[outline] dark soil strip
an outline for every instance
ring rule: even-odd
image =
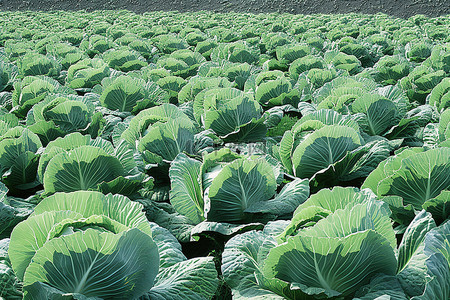
[[[181,12],[204,10],[219,12],[230,12],[228,11],[259,13],[276,12],[282,12],[299,14],[334,13],[346,13],[353,12],[357,13],[374,14],[380,12],[399,17],[406,18],[418,14],[422,14],[435,17],[450,14],[450,0],[326,0],[110,0],[104,1],[98,0],[0,0],[0,10],[85,10],[89,11],[96,10],[112,10],[125,9],[139,13],[158,10],[172,11],[177,10]]]

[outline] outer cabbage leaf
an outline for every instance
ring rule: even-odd
[[[255,94],[255,98],[261,105],[268,106],[272,106],[290,104],[296,107],[300,99],[299,91],[293,85],[288,78],[280,77],[273,80],[268,80],[259,84],[256,88]]]
[[[387,206],[387,204],[380,201],[369,200],[365,203],[355,203],[349,204],[343,209],[338,209],[324,219],[319,221],[313,226],[300,231],[298,235],[302,236],[317,237],[338,237],[343,238],[350,235],[367,230],[372,230],[383,236],[389,243],[393,250],[397,248],[397,243],[394,230],[393,230],[390,218],[390,212]]]
[[[436,225],[430,214],[422,210],[413,220],[407,228],[405,232],[402,240],[399,246],[399,253],[398,260],[397,277],[405,292],[410,297],[422,294],[424,290],[427,281],[426,274],[427,270],[425,262],[427,257],[424,252],[424,240],[428,232],[432,229],[436,227]]]
[[[359,147],[354,150],[349,152],[341,159],[327,168],[316,173],[311,180],[311,187],[317,190],[323,187],[327,187],[346,184],[355,180],[361,180],[365,178],[377,167],[380,162],[389,157],[391,148],[393,148],[386,141],[382,140],[378,141],[370,142],[364,145]]]
[[[7,185],[10,190],[25,190],[36,187],[36,175],[39,155],[37,153],[42,144],[38,136],[28,129],[21,127],[14,127],[7,131],[2,137],[0,141],[0,171],[2,175],[3,182]]]
[[[90,89],[101,82],[103,78],[110,76],[110,70],[107,64],[102,60],[98,58],[93,59],[84,59],[69,67],[67,77],[67,81],[70,87],[74,89]]]
[[[145,135],[139,140],[138,149],[143,155],[145,160],[150,163],[155,163],[163,161],[173,161],[179,153],[185,151],[188,153],[194,153],[194,132],[192,122],[181,119],[170,119],[165,123],[158,123],[151,127]]]
[[[398,248],[398,271],[396,272],[401,272],[405,268],[407,268],[407,264],[418,251],[420,251],[420,246],[423,242],[427,233],[432,229],[436,227],[436,225],[433,219],[430,214],[422,210],[414,219],[410,224],[403,235],[402,240]]]
[[[177,212],[188,217],[192,221],[195,223],[199,223],[205,219],[204,214],[204,208],[202,182],[201,169],[201,162],[190,158],[181,152],[172,163],[169,171],[169,175],[171,179],[171,184],[172,188],[170,192],[170,201]]]
[[[450,107],[450,78],[444,78],[440,83],[435,86],[431,92],[431,93],[427,99],[430,105],[434,106],[440,111],[441,111],[449,107]]]
[[[97,137],[103,128],[104,122],[101,112],[95,112],[97,97],[90,93],[88,96],[63,95],[54,95],[48,96],[41,102],[33,106],[27,116],[27,122],[28,128],[38,135],[44,145],[57,138],[76,131],[90,134],[93,138]]]
[[[285,132],[279,146],[280,161],[290,174],[294,174],[292,162],[292,156],[295,150],[298,146],[307,136],[307,134],[328,125],[338,125],[350,127],[359,132],[359,127],[357,123],[350,118],[345,117],[332,110],[326,109],[321,110],[305,113],[304,116],[293,125],[291,130]]]
[[[450,185],[450,178],[448,175],[450,168],[450,162],[447,157],[450,157],[450,148],[443,147],[435,149],[409,156],[401,161],[401,165],[397,170],[393,170],[390,176],[380,181],[376,190],[377,195],[397,195],[402,197],[405,204],[412,204],[417,210],[421,210],[424,203],[440,194],[442,190],[447,189]],[[366,181],[369,180],[370,175]]]
[[[380,300],[384,299],[391,300],[406,300],[408,299],[400,284],[395,276],[389,276],[384,274],[380,274],[372,279],[369,284],[361,288],[356,294],[354,300],[370,300],[375,299]]]
[[[208,221],[227,222],[232,223],[242,221],[245,217],[245,210],[253,204],[257,202],[268,200],[275,194],[276,184],[273,168],[264,158],[256,160],[251,160],[239,159],[225,166],[214,179],[211,184],[208,195],[210,203],[206,209]]]
[[[201,257],[180,262],[172,266],[161,270],[158,274],[155,284],[145,296],[139,298],[143,300],[151,299],[162,300],[182,300],[187,299],[191,300],[204,299],[211,299],[214,295],[217,289],[219,282],[214,262],[212,257]]]
[[[50,241],[38,250],[26,272],[24,281],[25,298],[28,293],[34,293],[32,284],[36,282],[45,282],[50,286],[61,291],[61,294],[81,294],[87,297],[97,297],[115,299],[136,298],[142,295],[152,287],[159,268],[159,260],[158,249],[151,237],[134,228],[121,234],[101,233],[91,228],[84,232],[79,232]]]
[[[194,115],[199,115],[200,109],[196,107],[202,102],[202,109],[201,120],[206,129],[211,129],[220,137],[226,141],[258,141],[264,137],[267,129],[263,123],[261,106],[249,95],[247,95],[236,89],[224,88],[207,91],[202,95],[198,95],[194,103]]]
[[[408,149],[407,148],[399,150],[395,154],[395,155],[388,158],[384,161],[380,163],[378,167],[370,174],[363,184],[362,188],[369,188],[377,194],[378,184],[379,182],[387,177],[391,176],[394,170],[397,170],[401,165],[401,161],[406,158],[415,154],[423,152],[425,150],[422,148],[412,148]]]
[[[438,196],[427,201],[423,204],[423,208],[428,212],[432,214],[434,219],[439,223],[441,223],[445,221],[450,215],[450,191],[446,190],[443,190]]]
[[[334,163],[344,157],[347,152],[355,149],[362,144],[362,140],[358,133],[354,129],[344,126],[326,126],[316,131],[310,135],[297,147],[293,153],[292,161],[295,175],[300,178],[306,178],[311,177],[316,173]]]
[[[166,229],[154,223],[149,222],[151,229],[151,235],[155,243],[157,244],[160,258],[159,265],[159,269],[160,271],[166,268],[172,267],[178,263],[187,260],[182,251],[181,245],[177,239]]]
[[[370,281],[371,277],[380,272],[390,275],[395,275],[396,261],[394,252],[386,239],[379,234],[371,230],[367,230],[352,234],[343,238],[329,238],[310,236],[298,236],[290,238],[287,242],[272,249],[269,254],[265,263],[263,271],[264,275],[269,278],[276,278],[291,283],[291,289],[299,289],[310,295],[321,295],[330,297],[337,296],[350,296],[359,288]]]
[[[233,298],[240,299],[286,299],[281,295],[286,296],[292,294],[287,284],[277,280],[278,286],[274,285],[274,291],[271,290],[271,284],[264,285],[264,281],[262,275],[259,264],[264,260],[267,255],[269,249],[276,245],[274,239],[269,235],[262,232],[252,231],[235,236],[229,240],[225,246],[222,256],[222,272],[225,280],[232,290],[233,294]],[[284,295],[283,292],[287,293]]]
[[[17,224],[28,217],[33,211],[35,205],[26,200],[18,198],[10,197],[6,196],[8,192],[8,188],[2,183],[0,183],[0,225],[1,223],[0,232],[0,239],[5,237],[9,237],[12,230]]]
[[[143,80],[138,78],[133,78],[129,76],[120,76],[110,83],[106,83],[106,79],[101,82],[106,84],[99,100],[102,105],[107,108],[115,111],[135,113],[143,109],[170,101],[166,92],[165,92],[154,83],[152,82],[147,83]]]
[[[354,77],[340,76],[325,84],[319,89],[314,92],[313,97],[313,101],[318,104],[322,102],[328,98],[331,99],[336,96],[351,95],[356,95],[362,92],[371,91],[377,89],[377,84],[372,80],[367,78],[352,76]]]
[[[187,115],[182,112],[178,107],[172,104],[162,104],[162,105],[143,110],[130,120],[129,124],[127,129],[123,131],[120,135],[120,139],[124,139],[131,145],[137,145],[139,140],[146,135],[148,131],[154,123],[158,122],[167,122],[169,119],[178,120],[178,122],[183,123],[189,124],[189,128],[195,128],[192,122]]]
[[[18,60],[19,74],[23,76],[30,76],[43,75],[51,77],[58,77],[60,73],[61,69],[61,65],[56,59],[52,57],[30,52],[26,54]]]
[[[265,213],[272,214],[280,216],[292,213],[295,209],[307,199],[309,195],[309,184],[308,180],[302,180],[297,178],[293,181],[286,184],[282,189],[273,199],[266,201],[257,202],[246,209],[245,212],[252,213]]]
[[[86,218],[92,215],[104,215],[128,227],[132,228],[136,227],[145,233],[150,235],[151,231],[148,227],[147,221],[142,211],[143,208],[141,204],[129,200],[126,196],[109,194],[105,195],[99,192],[91,191],[77,191],[69,193],[57,193],[42,200],[35,208],[32,217],[48,211],[71,211],[79,213]]]
[[[276,238],[280,241],[286,241],[289,236],[297,235],[300,230],[314,225],[334,212],[340,209],[361,203],[366,203],[376,199],[376,195],[369,190],[360,190],[356,188],[335,186],[333,189],[323,189],[312,195],[302,204],[298,206],[293,215],[291,222],[281,234]]]
[[[366,94],[353,101],[352,108],[353,113],[365,113],[365,118],[360,123],[364,131],[371,135],[381,135],[393,126],[399,121],[399,112],[396,104],[392,101],[384,97],[372,94]]]
[[[0,92],[4,91],[8,91],[12,88],[14,81],[14,80],[18,74],[18,68],[14,64],[6,62],[0,59]]]
[[[411,101],[416,101],[420,103],[425,103],[426,98],[430,93],[435,86],[439,84],[441,80],[445,77],[445,72],[442,70],[435,71],[433,68],[425,66],[418,66],[406,77],[400,81],[400,85],[404,91],[405,90],[408,97]]]
[[[51,159],[45,171],[43,181],[45,192],[49,194],[56,192],[69,192],[79,190],[85,190],[94,189],[103,182],[111,181],[120,176],[124,176],[125,172],[123,166],[117,158],[107,153],[102,149],[92,146],[81,146],[70,151],[61,153]]]
[[[374,69],[375,70],[374,75],[374,79],[378,82],[384,85],[394,85],[399,80],[404,77],[408,75],[410,71],[410,67],[409,62],[405,59],[398,56],[384,56],[375,64]]]
[[[448,220],[447,222],[432,230],[426,235],[424,243],[424,254],[428,256],[426,262],[428,282],[426,284],[424,294],[411,299],[417,300],[434,299],[445,299],[450,297],[450,223]]]
[[[65,86],[63,86],[57,81],[48,77],[42,76],[27,76],[20,82],[16,82],[14,85],[14,91],[12,96],[13,112],[20,117],[25,117],[29,110],[37,103],[41,102],[48,95],[53,93],[68,94],[75,94],[75,91]]]
[[[64,233],[71,232],[87,227],[92,227],[96,229],[116,233],[132,228],[137,228],[146,234],[151,235],[151,230],[139,204],[131,201],[126,197],[119,195],[106,195],[96,192],[77,191],[72,193],[58,193],[43,200],[36,208],[34,215],[23,222],[16,226],[11,235],[12,239],[10,250],[10,256],[13,267],[19,278],[22,278],[25,271],[35,252],[43,246],[47,241]]]

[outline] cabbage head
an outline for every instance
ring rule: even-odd
[[[35,53],[28,53],[18,60],[19,74],[24,77],[29,76],[33,76],[42,75],[50,77],[57,78],[60,74],[62,66],[57,62],[55,58]]]
[[[450,78],[444,78],[442,81],[433,88],[428,98],[427,99],[430,105],[431,105],[435,107],[440,111],[441,111],[449,107],[450,107]]]
[[[222,60],[227,60],[236,63],[240,63],[257,64],[260,54],[258,49],[249,45],[245,42],[241,41],[225,44],[220,44],[212,51],[211,56],[212,61],[220,62]]]
[[[289,78],[285,77],[281,71],[267,71],[258,74],[255,79],[255,98],[261,105],[270,107],[288,104],[297,107],[300,100],[300,93],[294,81]]]
[[[419,66],[414,69],[408,76],[401,79],[399,83],[403,90],[405,90],[407,95],[411,102],[417,101],[422,104],[424,104],[427,96],[429,95],[435,86],[439,84],[446,75],[446,73],[442,70],[435,71],[431,67],[423,66]]]
[[[102,54],[103,60],[107,63],[110,68],[120,71],[127,72],[140,69],[148,65],[145,59],[140,54],[140,53],[134,50],[125,47],[123,48],[116,48],[108,50]]]
[[[140,189],[149,184],[149,178],[139,170],[134,156],[134,152],[126,142],[121,142],[115,147],[109,142],[100,138],[93,139],[89,136],[84,136],[76,132],[57,139],[49,143],[45,149],[39,162],[38,173],[38,177],[40,181],[44,186],[45,193],[48,195],[57,192],[68,192],[80,190],[97,190],[106,193],[115,193],[133,196]]]
[[[96,34],[90,36],[85,38],[80,44],[80,45],[79,49],[82,50],[91,58],[98,54],[101,54],[112,48],[116,46],[117,45],[108,38],[104,36]],[[107,25],[110,26],[110,24]]]
[[[14,81],[14,80],[18,74],[19,70],[18,69],[15,65],[6,61],[4,61],[0,59],[0,92],[4,91],[8,91],[12,89]]]
[[[389,156],[391,147],[387,141],[383,140],[373,141],[366,143],[362,138],[358,124],[350,118],[339,114],[331,110],[322,109],[305,115],[290,130],[285,132],[278,148],[279,160],[290,174],[300,178],[308,178],[311,182],[310,186],[314,190],[335,185],[341,185],[347,182],[357,181],[367,176],[377,165],[381,161]]]
[[[406,57],[411,61],[417,62],[420,63],[427,59],[431,54],[432,50],[432,47],[428,44],[423,42],[413,41],[415,42],[408,43],[405,47],[406,53]]]
[[[276,194],[277,186],[281,183],[279,166],[275,164],[266,156],[242,157],[232,152],[228,149],[223,149],[204,155],[202,162],[180,153],[170,167],[169,174],[171,182],[170,201],[177,212],[185,216],[195,224],[199,224],[200,228],[211,225],[210,229],[214,231],[214,224],[223,223],[244,224],[261,214],[279,216],[292,213],[294,209],[308,197],[309,193],[308,181],[297,179],[284,185],[280,192]]]
[[[130,112],[135,114],[144,109],[166,103],[169,101],[169,95],[154,82],[146,82],[141,79],[128,76],[120,76],[116,78],[106,78],[102,80],[102,87],[103,89],[99,100],[102,106],[114,111],[125,112]]]
[[[178,50],[165,57],[159,59],[156,66],[169,70],[173,76],[179,76],[185,79],[188,77],[193,76],[197,73],[197,70],[201,63],[207,60],[199,53],[185,49],[183,50]]]
[[[78,132],[89,134],[95,139],[102,131],[104,126],[104,120],[101,113],[96,111],[95,98],[89,96],[63,95],[56,94],[47,96],[44,100],[34,106],[27,115],[27,126],[33,132],[38,135],[43,145],[47,145],[51,141],[59,137],[62,137],[69,133]]]
[[[110,75],[110,70],[107,64],[103,60],[96,58],[92,59],[84,59],[69,67],[67,76],[67,80],[68,86],[74,89],[79,89],[81,90],[85,89],[88,91],[97,84],[101,83],[102,79]]]
[[[407,209],[403,207],[411,206],[416,210],[420,210],[424,209],[431,213],[436,219],[445,220],[450,216],[450,211],[448,207],[450,181],[448,174],[450,166],[448,158],[450,154],[450,148],[444,147],[440,147],[423,152],[423,148],[416,148],[406,149],[387,159],[381,162],[376,169],[371,172],[364,182],[363,188],[370,188],[380,197],[396,198],[400,209]]]
[[[396,274],[396,240],[389,216],[390,212],[386,204],[379,200],[369,191],[359,191],[358,189],[337,187],[332,190],[324,190],[312,196],[297,208],[291,221],[278,221],[267,224],[263,231],[251,231],[234,237],[227,242],[222,258],[222,272],[225,280],[236,295],[245,298],[257,297],[275,299],[296,299],[346,297],[352,298],[359,290],[382,273],[392,277]],[[395,278],[390,287],[394,290],[400,285]],[[343,269],[342,264],[349,267]]]
[[[211,129],[223,140],[232,142],[237,141],[260,141],[265,135],[267,131],[262,114],[262,110],[258,102],[253,99],[252,95],[233,88],[216,88],[202,91],[195,97],[194,104],[194,117],[203,124],[206,129]]]
[[[118,127],[113,136],[115,143],[119,143],[123,139],[132,147],[140,152],[144,160],[152,166],[164,166],[168,169],[169,165],[179,153],[185,152],[191,154],[198,154],[212,146],[212,139],[198,132],[194,123],[184,112],[174,105],[170,104],[162,104],[162,105],[143,110],[133,117],[129,123],[125,124],[123,128]]]
[[[12,127],[4,132],[0,138],[0,170],[2,177],[2,182],[11,190],[15,192],[23,191],[31,189],[37,186],[36,175],[39,158],[38,150],[43,146],[38,136],[28,129],[21,126]]]
[[[24,78],[21,82],[16,82],[14,85],[14,91],[12,96],[13,112],[20,117],[25,117],[29,110],[36,104],[44,100],[47,95],[56,94],[75,94],[75,91],[67,87],[63,86],[57,81],[48,77],[42,76],[29,76]]]
[[[393,85],[397,83],[397,81],[408,75],[410,71],[410,66],[409,62],[399,57],[391,56],[383,56],[374,66],[374,72],[375,70],[374,77],[375,81],[383,85]]]
[[[12,233],[10,246],[8,250],[13,270],[19,279],[23,281],[25,297],[40,298],[44,299],[63,296],[120,299],[148,298],[173,297],[174,293],[181,294],[189,299],[210,298],[215,293],[218,284],[217,273],[211,258],[196,258],[188,261],[181,251],[181,246],[169,232],[153,223],[148,222],[140,204],[120,195],[103,194],[89,191],[77,191],[70,193],[58,193],[41,201],[30,218],[18,225]],[[195,280],[196,288],[191,287]],[[176,271],[183,270],[183,274]]]
[[[300,74],[304,72],[315,68],[316,69],[325,69],[326,65],[326,63],[324,59],[318,56],[310,55],[306,55],[306,56],[299,58],[292,62],[289,68],[289,73],[291,78],[295,80],[297,80]]]

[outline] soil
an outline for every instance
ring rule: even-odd
[[[85,10],[89,11],[96,10],[109,10],[126,9],[139,13],[158,10],[172,11],[177,10],[181,12],[204,10],[219,12],[230,12],[228,11],[259,13],[274,12],[301,14],[332,13],[347,13],[352,12],[370,14],[381,12],[398,17],[406,18],[418,14],[436,17],[450,14],[450,0],[110,0],[106,1],[90,0],[0,0],[0,10]]]

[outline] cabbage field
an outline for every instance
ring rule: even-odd
[[[382,14],[306,15],[195,12],[191,13],[157,12],[137,14],[128,11],[54,12],[2,11],[0,21],[0,299],[68,299],[89,300],[112,299],[170,300],[235,299],[271,299],[450,300],[450,15],[432,18],[421,15],[402,20]]]

